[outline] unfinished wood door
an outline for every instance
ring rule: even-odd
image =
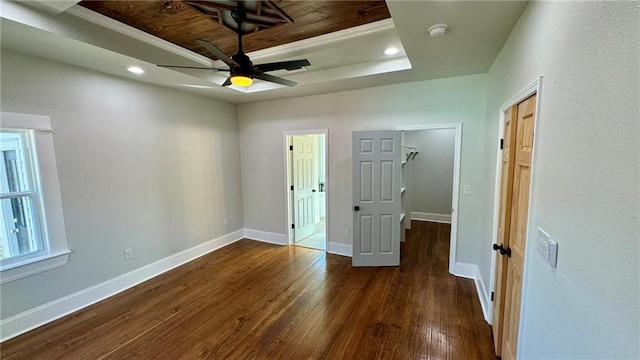
[[[498,232],[497,236],[496,244],[505,247],[509,247],[508,238],[511,214],[511,196],[515,153],[513,150],[516,137],[515,135],[517,118],[517,105],[514,105],[505,112],[503,137],[502,142],[500,196]],[[506,279],[505,273],[507,265],[507,257],[503,256],[498,256],[496,260],[495,283],[495,288],[492,318],[494,344],[497,356],[501,355],[502,333],[502,326],[500,326],[503,317]]]
[[[515,140],[511,142],[512,149],[513,171],[510,189],[502,190],[510,194],[505,201],[505,219],[510,220],[504,226],[505,230],[500,258],[497,262],[497,266],[504,266],[501,270],[501,277],[496,283],[497,293],[504,297],[504,306],[501,315],[499,307],[497,316],[502,317],[493,325],[500,327],[495,331],[500,335],[500,343],[495,347],[503,359],[510,360],[516,358],[519,327],[523,272],[524,268],[524,253],[526,245],[526,235],[528,215],[530,181],[535,119],[536,95],[533,95],[511,109],[517,112],[515,116],[511,116],[512,122],[511,127],[515,127]],[[513,129],[510,134],[514,135]]]

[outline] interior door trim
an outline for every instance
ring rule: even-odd
[[[331,225],[330,214],[329,210],[330,206],[330,196],[331,190],[329,164],[329,133],[328,129],[313,129],[309,130],[303,130],[283,131],[283,142],[282,147],[284,155],[284,163],[283,167],[285,183],[283,187],[284,191],[285,207],[285,224],[286,244],[292,244],[292,227],[291,229],[292,219],[291,217],[293,212],[292,205],[292,195],[290,189],[292,184],[291,177],[291,170],[289,166],[290,162],[289,140],[291,136],[300,135],[324,135],[325,141],[324,151],[325,163],[324,162],[325,172],[325,229],[326,233],[325,246],[325,251],[329,253],[329,247],[331,232],[330,233]]]
[[[451,129],[455,129],[454,158],[453,181],[452,208],[450,241],[449,264],[449,273],[455,276],[456,272],[457,229],[459,208],[460,178],[461,155],[462,145],[462,133],[463,123],[448,123],[446,124],[426,124],[410,126],[400,126],[396,127],[396,130],[404,131],[421,130],[428,130]]]
[[[501,154],[500,148],[497,145],[502,137],[504,129],[504,120],[505,112],[512,106],[520,103],[532,95],[537,93],[534,123],[534,131],[537,131],[541,113],[540,114],[542,95],[543,75],[539,75],[535,80],[519,91],[514,95],[500,107],[499,120],[497,134],[495,139],[496,149],[496,168],[494,186],[494,194],[492,224],[492,232],[491,243],[495,242],[498,232],[500,192]],[[539,147],[539,136],[534,136],[534,143],[532,152],[531,169],[532,169],[530,181],[528,212],[526,233],[530,234],[534,225],[532,220],[533,208],[535,196],[534,186],[536,175],[534,170],[537,166],[537,150]],[[529,258],[535,251],[530,251],[531,245],[525,251],[524,257],[521,300],[520,314],[522,315],[527,303],[527,291]],[[491,252],[490,284],[489,288],[491,292],[495,291],[495,269],[497,256],[495,251],[492,251],[488,245],[485,250]],[[520,358],[521,354],[522,345],[526,337],[523,325],[523,316],[520,316],[518,342],[517,357]],[[493,306],[489,306],[487,320],[490,324],[493,316]],[[532,244],[529,238],[527,235],[526,242]]]

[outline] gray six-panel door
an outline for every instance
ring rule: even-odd
[[[401,165],[401,131],[355,131],[353,137],[353,266],[398,266],[400,261]]]

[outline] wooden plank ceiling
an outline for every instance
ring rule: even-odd
[[[237,53],[237,35],[232,28],[233,24],[224,24],[221,18],[228,17],[230,8],[235,6],[235,2],[215,0],[205,1],[173,0],[124,1],[120,0],[104,1],[84,0],[80,5],[128,25],[213,59],[213,55],[196,43],[195,39],[202,38],[210,41],[227,54],[231,55]],[[256,1],[248,1],[245,6],[250,18],[257,13],[267,15],[267,23],[258,18],[253,23],[249,21],[243,40],[244,52],[250,52],[284,44],[389,18],[390,14],[384,1],[289,1],[271,0],[256,5]]]

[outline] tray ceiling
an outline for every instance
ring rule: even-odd
[[[207,70],[169,69],[155,66],[161,64],[222,68],[225,64],[197,46],[195,38],[206,38],[229,54],[237,52],[237,38],[232,28],[220,23],[219,15],[200,12],[187,3],[204,0],[91,1],[86,3],[75,0],[32,0],[4,2],[0,16],[0,44],[3,49],[21,52],[106,73],[237,103],[272,100],[407,82],[486,73],[527,3],[522,1],[416,1],[412,0],[376,1],[270,1],[293,22],[284,21],[249,33],[245,36],[245,50],[255,64],[307,58],[312,65],[292,72],[276,71],[271,74],[297,82],[297,86],[290,88],[259,81],[247,88],[221,87],[228,73]],[[430,25],[443,22],[449,25],[446,36],[431,39],[426,30]],[[145,74],[131,74],[125,69],[133,65],[143,68]],[[400,52],[390,56],[382,52],[387,47],[396,47]],[[233,1],[213,0],[231,6],[236,5]]]
[[[125,24],[210,58],[215,59],[211,54],[194,41],[199,38],[208,40],[226,53],[233,54],[237,51],[237,36],[233,28],[233,22],[230,18],[230,10],[235,6],[235,2],[215,0],[209,1],[156,0],[150,1],[97,1],[91,0],[78,3],[82,6]],[[310,38],[325,34],[390,18],[390,13],[384,1],[257,1],[245,1],[245,5],[254,20],[249,26],[243,39],[244,52],[251,52]],[[255,13],[260,13],[263,17],[259,17]],[[263,26],[254,26],[261,22]],[[264,25],[268,22],[271,26]]]

